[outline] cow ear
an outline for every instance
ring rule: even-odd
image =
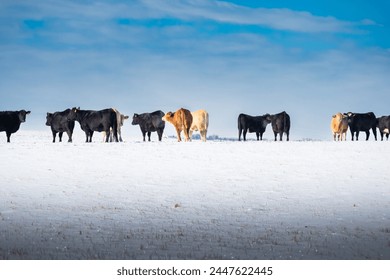
[[[130,117],[128,116],[124,116],[124,119],[128,119]]]
[[[332,118],[335,118],[336,116],[337,115],[333,115]]]
[[[27,111],[26,114],[30,114],[31,112],[32,111]]]

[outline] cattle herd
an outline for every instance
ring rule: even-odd
[[[72,136],[76,120],[86,135],[86,142],[91,142],[94,131],[103,132],[105,142],[122,141],[121,130],[125,120],[130,117],[122,114],[117,110],[112,108],[97,111],[93,110],[81,110],[77,107],[59,112],[47,113],[45,125],[50,126],[54,143],[58,132],[60,143],[64,132],[68,134],[68,142],[72,142]],[[161,141],[166,122],[172,123],[177,133],[177,140],[181,142],[181,131],[184,133],[185,141],[191,141],[193,131],[199,131],[202,141],[206,141],[209,122],[209,114],[204,110],[192,111],[182,108],[174,112],[165,113],[160,110],[151,113],[133,114],[132,125],[139,125],[145,142],[147,133],[149,142],[152,132],[157,132],[159,141]],[[365,113],[349,113],[338,113],[332,116],[330,127],[335,141],[346,140],[346,134],[349,126],[352,141],[358,140],[360,131],[366,132],[366,139],[368,141],[371,129],[377,141],[377,127],[383,140],[384,135],[388,140],[390,132],[390,116],[383,116],[377,119],[373,112]],[[268,124],[271,124],[276,142],[278,134],[281,142],[284,133],[289,142],[290,116],[284,111],[275,115],[267,114],[260,116],[251,116],[243,113],[238,116],[238,140],[241,141],[241,135],[245,142],[247,133],[256,133],[257,140],[261,140]],[[5,131],[9,143],[11,134],[18,131],[21,123],[26,121],[26,115],[30,114],[30,111],[22,110],[18,111],[0,111],[0,131]]]

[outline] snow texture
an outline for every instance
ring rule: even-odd
[[[312,259],[390,259],[390,175],[388,161],[390,142],[361,141],[357,142],[305,141],[276,142],[272,141],[210,141],[203,143],[198,140],[187,143],[168,138],[159,143],[154,133],[152,142],[141,142],[141,137],[128,139],[122,143],[101,143],[101,135],[95,134],[93,143],[84,143],[84,135],[76,133],[73,143],[68,143],[66,134],[62,143],[51,143],[51,133],[47,131],[21,131],[11,136],[11,143],[7,144],[2,132],[0,139],[0,259]]]

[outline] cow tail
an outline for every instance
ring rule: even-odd
[[[114,117],[111,118],[112,120],[113,125],[112,126],[113,132],[112,130],[113,134],[113,137],[115,142],[118,142],[118,128],[117,113],[113,110],[112,110]]]
[[[287,133],[287,115],[285,111],[283,112],[284,118],[284,123],[283,132]]]

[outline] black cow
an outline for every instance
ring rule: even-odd
[[[359,132],[362,131],[366,132],[366,141],[368,140],[370,135],[370,131],[368,130],[372,129],[375,139],[376,141],[377,139],[376,128],[377,124],[377,120],[375,114],[372,112],[365,113],[361,114],[362,113],[355,113],[349,112],[343,114],[348,117],[348,123],[351,133],[352,137],[352,141],[354,141],[354,133],[356,133],[356,139],[358,142]]]
[[[143,141],[145,141],[146,132],[148,135],[148,141],[151,141],[150,136],[151,136],[151,132],[153,132],[157,131],[158,137],[160,142],[162,139],[162,137],[165,126],[165,121],[162,120],[162,118],[166,114],[160,110],[151,113],[135,114],[134,114],[133,118],[132,125],[139,125],[142,133],[143,135]]]
[[[269,115],[268,119],[271,123],[275,138],[275,141],[277,141],[277,135],[279,132],[280,136],[280,141],[282,141],[283,132],[284,133],[286,133],[287,137],[287,141],[289,141],[290,121],[290,116],[284,111],[282,112],[277,114],[271,115]]]
[[[390,129],[390,116],[383,116],[379,118],[377,118],[377,126],[379,130],[381,137],[381,141],[383,141],[383,136],[386,135],[387,140],[389,139]]]
[[[79,122],[81,129],[85,132],[86,136],[86,142],[92,142],[92,138],[94,131],[102,132],[103,130],[106,134],[106,142],[109,142],[110,132],[111,127],[114,138],[114,142],[118,142],[117,127],[117,115],[114,109],[106,109],[98,111],[88,110],[80,110],[80,108],[72,108],[68,115],[68,120],[73,121],[75,120]]]
[[[26,121],[26,115],[31,113],[30,112],[30,111],[21,110],[19,111],[4,111],[0,112],[0,131],[5,131],[7,136],[7,141],[9,144],[11,134],[16,132],[19,130],[20,126],[21,123]]]
[[[53,143],[55,143],[55,140],[57,132],[59,133],[59,142],[62,142],[62,138],[63,132],[66,132],[68,136],[68,142],[72,142],[72,136],[75,124],[75,121],[69,120],[68,121],[68,116],[71,110],[69,109],[68,109],[62,112],[48,113],[47,112],[46,121],[46,125],[51,127],[51,129],[53,137]]]
[[[243,134],[243,138],[245,142],[246,140],[246,136],[247,132],[251,133],[255,132],[257,137],[257,140],[262,140],[263,134],[266,130],[266,126],[271,122],[269,121],[268,120],[269,114],[266,114],[262,116],[252,116],[244,114],[240,114],[238,117],[238,126],[239,136],[238,140],[241,141],[241,134]]]

